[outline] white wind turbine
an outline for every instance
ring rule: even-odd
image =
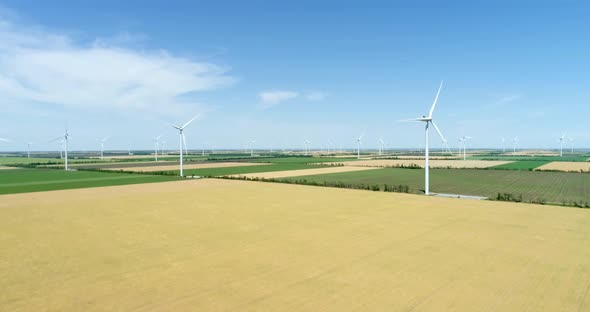
[[[466,160],[466,149],[467,141],[473,138],[468,136],[463,136],[463,137],[459,139],[459,143],[460,141],[463,148],[463,160]]]
[[[502,148],[504,154],[505,152],[505,139],[503,136],[501,139],[502,143]]]
[[[570,142],[571,152],[573,155],[574,151],[574,139],[570,137],[568,137],[568,138]]]
[[[179,130],[179,136],[180,140],[179,144],[180,168],[180,176],[182,177],[184,176],[183,171],[183,151],[184,135],[183,130],[191,123],[197,118],[201,115],[199,114],[198,114],[182,126],[170,125],[172,127],[178,130]]]
[[[32,142],[28,142],[27,145],[27,158],[30,158],[30,150],[32,144],[33,146],[33,143]]]
[[[385,143],[382,137],[380,137],[379,140],[379,156],[382,156],[383,155],[384,147]]]
[[[158,161],[158,157],[159,141],[161,139],[162,135],[160,135],[158,136],[153,138],[152,140],[154,141],[155,157],[155,161]]]
[[[250,145],[250,155],[251,157],[255,156],[253,155],[253,151],[254,145],[256,142],[255,140],[251,140]]]
[[[111,137],[105,137],[99,140],[100,144],[100,157],[101,161],[103,158],[104,146],[105,142]]]
[[[362,142],[362,137],[364,136],[364,132],[356,139],[357,145],[357,159],[360,159],[360,149]]]
[[[560,149],[560,157],[563,157],[563,142],[565,138],[565,133],[564,135],[563,133],[561,137],[559,137]]]
[[[58,137],[48,142],[49,143],[53,142],[60,139],[63,139],[64,146],[65,164],[65,169],[67,172],[68,168],[68,142],[71,137],[70,136],[66,126],[65,130],[65,134]]]
[[[444,142],[444,137],[439,129],[433,121],[432,115],[438,100],[441,89],[442,89],[443,81],[441,81],[439,88],[433,103],[430,109],[428,116],[422,116],[422,117],[410,120],[405,121],[410,121],[425,122],[425,166],[424,164],[425,172],[425,194],[429,196],[429,136],[428,131],[430,123],[431,124]]]
[[[518,136],[517,136],[512,139],[513,143],[513,151],[515,154],[517,150],[519,145],[519,140]]]
[[[132,155],[131,150],[131,143],[129,143],[128,146],[128,155],[131,156]]]
[[[308,155],[309,153],[309,149],[310,141],[308,139],[304,139],[304,151],[305,155]]]

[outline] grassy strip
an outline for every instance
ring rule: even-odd
[[[540,160],[535,160],[531,161],[528,160],[524,161],[517,161],[510,163],[494,166],[486,168],[484,169],[493,170],[533,170],[541,166],[551,162],[552,161]]]
[[[159,175],[144,175],[126,174],[110,172],[86,171],[67,171],[51,169],[20,169],[18,170],[6,170],[0,174],[0,194],[7,194],[69,189],[120,185],[171,181],[178,180],[178,177]]]

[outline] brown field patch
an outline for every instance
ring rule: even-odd
[[[228,167],[253,166],[268,165],[268,163],[257,163],[235,162],[213,162],[209,163],[188,163],[183,165],[184,170],[191,169],[221,168]],[[119,170],[135,172],[145,172],[168,171],[174,171],[179,170],[179,163],[174,165],[156,166],[134,167],[126,167],[106,168],[103,170],[112,170],[119,171]]]
[[[259,178],[264,178],[268,179],[273,178],[279,178],[292,177],[312,175],[323,174],[339,173],[344,172],[359,171],[375,169],[379,168],[358,167],[338,166],[333,167],[318,168],[310,169],[291,170],[267,172],[231,175],[231,177]]]
[[[504,164],[513,162],[511,161],[497,161],[475,160],[439,160],[435,159],[429,161],[430,168],[485,168]],[[337,163],[347,166],[366,167],[403,167],[415,166],[424,167],[424,160],[409,160],[399,159],[395,160],[384,159],[382,160],[362,160]]]
[[[547,170],[552,170],[570,172],[590,172],[590,163],[586,162],[566,162],[554,161],[556,162],[551,162],[541,166],[535,169],[540,171]]]
[[[399,194],[256,182],[205,179],[186,181],[0,196],[0,242],[2,249],[0,260],[0,311],[285,311],[587,311],[590,307],[590,210],[484,201],[472,201]]]

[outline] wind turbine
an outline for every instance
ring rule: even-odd
[[[444,137],[439,129],[433,121],[432,115],[438,100],[441,89],[442,89],[443,81],[441,81],[439,88],[433,103],[430,109],[428,116],[424,116],[411,120],[407,121],[425,122],[425,183],[425,194],[427,195],[431,194],[429,192],[429,134],[428,132],[430,123],[433,126],[443,141],[445,140]]]
[[[160,135],[152,139],[154,141],[155,155],[155,161],[158,161],[158,153],[159,145],[159,141],[162,136],[163,135]]]
[[[560,157],[563,157],[563,142],[565,138],[565,133],[564,135],[563,133],[561,137],[559,137],[560,149]]]
[[[570,137],[568,137],[568,138],[570,142],[571,152],[573,155],[574,151],[574,143],[573,145],[574,139]]]
[[[128,155],[131,156],[132,155],[131,150],[131,143],[129,143],[128,146]]]
[[[505,138],[503,137],[501,138],[502,142],[502,148],[504,154],[505,152]]]
[[[253,151],[254,143],[256,143],[256,141],[255,140],[251,140],[250,145],[250,156],[253,157]]]
[[[105,137],[99,140],[100,142],[100,158],[102,161],[103,157],[104,145],[105,143],[110,137]]]
[[[49,143],[53,142],[60,139],[63,139],[64,148],[65,162],[65,169],[67,172],[68,168],[68,142],[70,138],[70,136],[66,126],[65,130],[65,134],[58,137],[48,142]]]
[[[201,115],[199,114],[198,114],[182,126],[170,125],[172,127],[178,130],[179,130],[179,136],[180,140],[179,145],[180,153],[179,151],[180,159],[180,176],[183,177],[183,147],[184,137],[183,130],[198,117]]]
[[[360,159],[360,147],[362,143],[362,137],[364,136],[364,132],[356,139],[357,145],[357,159]]]
[[[463,160],[466,160],[466,145],[468,140],[472,139],[472,137],[467,136],[464,136],[458,140],[462,143],[463,149]]]
[[[304,151],[305,155],[308,155],[309,153],[309,147],[310,141],[307,139],[305,139],[304,142]]]
[[[383,139],[381,136],[379,139],[379,156],[382,156],[383,155],[384,147],[385,144]]]
[[[32,142],[28,142],[27,145],[27,158],[30,158],[30,148],[33,143]]]
[[[514,137],[512,141],[513,141],[513,150],[515,154],[518,148],[519,143],[519,139],[517,135],[516,137]]]

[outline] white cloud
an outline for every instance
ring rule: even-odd
[[[272,91],[267,91],[259,93],[258,95],[260,99],[262,108],[267,108],[281,103],[282,102],[296,98],[299,94],[298,92],[281,90],[274,90]]]
[[[39,27],[22,26],[5,20],[0,22],[0,92],[5,100],[20,104],[51,105],[55,104],[83,109],[107,109],[111,108],[173,113],[198,104],[185,95],[196,92],[214,89],[231,84],[234,80],[227,72],[227,68],[172,55],[165,51],[146,51],[116,46],[116,42],[110,44],[98,39],[88,44],[77,42],[67,35],[48,31]]]
[[[325,99],[328,95],[327,93],[318,91],[313,91],[315,92],[310,92],[306,94],[306,99],[310,101],[320,101]]]

